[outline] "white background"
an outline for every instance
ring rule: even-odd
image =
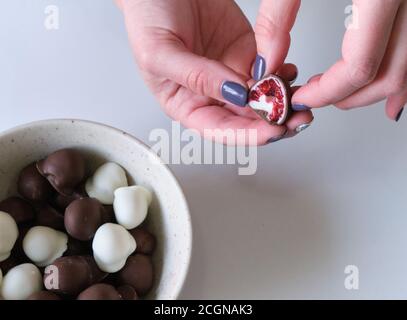
[[[407,118],[396,124],[385,118],[383,104],[361,110],[345,112],[330,108],[316,111],[314,124],[297,138],[259,149],[258,174],[248,177],[237,176],[235,166],[172,166],[184,189],[192,211],[194,244],[191,268],[181,298],[407,298],[407,217],[406,202]],[[109,124],[127,131],[147,142],[150,131],[155,128],[170,128],[170,122],[143,83],[132,60],[121,15],[111,0],[1,0],[0,8],[0,131],[23,123],[46,118],[84,118]],[[301,83],[313,74],[323,71],[339,57],[345,17],[344,10],[349,1],[304,0],[293,34],[293,43],[288,60],[299,65]],[[51,4],[59,5],[60,12],[60,31],[47,31],[44,27],[44,7]],[[360,268],[360,291],[347,291],[344,286],[344,267],[351,263]],[[240,4],[253,22],[259,1],[240,0]]]

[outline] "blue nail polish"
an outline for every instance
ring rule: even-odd
[[[254,67],[254,80],[258,81],[262,79],[265,73],[266,67],[266,63],[264,58],[257,54]]]
[[[301,104],[293,104],[292,107],[293,110],[296,111],[307,111],[311,109],[311,108],[308,107],[308,106]]]
[[[295,129],[296,133],[300,133],[310,127],[311,124],[309,122],[308,124],[304,124],[300,125]]]
[[[405,108],[401,109],[397,116],[395,120],[396,120],[397,123],[400,119],[403,113],[404,109]]]
[[[273,137],[267,141],[267,144],[274,143],[279,141],[283,139],[286,135],[288,131],[288,129],[284,132],[285,133],[281,135],[276,137]]]
[[[233,82],[228,81],[223,83],[222,88],[222,95],[224,99],[233,104],[241,107],[245,107],[247,103],[248,94],[248,90],[240,84]]]

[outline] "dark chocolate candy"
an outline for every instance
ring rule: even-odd
[[[103,206],[97,199],[91,198],[84,198],[73,201],[67,208],[65,212],[64,223],[65,221],[65,227],[68,233],[74,238],[82,241],[86,241],[91,239],[95,234],[98,228],[104,223],[105,215],[106,215],[105,210]]]
[[[44,290],[37,292],[30,295],[27,299],[28,300],[61,300],[61,298],[56,294],[52,292]]]
[[[153,234],[152,234],[144,228],[142,228],[138,227],[129,231],[130,233],[136,241],[137,247],[135,252],[137,253],[148,254],[146,255],[152,254],[155,248],[156,242],[156,240]]]
[[[73,195],[65,195],[58,193],[56,195],[52,202],[55,207],[63,211],[75,200],[88,197],[88,196],[85,189],[85,184],[83,183],[79,185],[79,187],[71,194]]]
[[[68,295],[76,295],[88,287],[101,281],[107,276],[107,273],[102,272],[97,266],[92,257],[88,256],[71,256],[67,257],[62,257],[57,259],[53,262],[52,266],[57,268],[58,272],[55,272],[51,267],[49,272],[44,274],[44,284],[46,288],[56,293]],[[52,284],[57,283],[52,280],[57,276],[58,278],[58,288],[48,287],[50,283]]]
[[[137,254],[129,257],[125,265],[117,274],[117,283],[120,285],[129,285],[133,287],[140,296],[145,296],[152,287],[154,275],[152,262],[149,256],[144,255],[140,254]]]
[[[54,208],[49,205],[45,204],[40,205],[36,206],[36,210],[37,214],[36,215],[35,224],[38,226],[45,226],[58,230],[64,230],[64,216]]]
[[[0,210],[9,214],[13,217],[17,224],[25,223],[33,220],[35,215],[34,210],[28,202],[21,198],[13,196],[6,199],[0,202]]]
[[[123,285],[119,287],[118,286],[117,290],[123,300],[139,300],[138,295],[136,291],[132,286],[128,285]]]
[[[70,236],[68,236],[68,245],[67,243],[68,249],[65,251],[64,256],[66,256],[87,255],[92,254],[91,242],[87,242],[78,240]]]
[[[108,222],[115,223],[116,223],[114,209],[113,210],[113,205],[104,205],[105,211],[104,219],[104,223],[110,223]]]
[[[85,290],[80,293],[77,299],[80,300],[121,300],[121,297],[117,290],[112,286],[108,284],[102,283],[98,284],[96,284],[91,286]]]
[[[53,193],[53,189],[49,182],[39,173],[36,167],[35,163],[33,163],[24,168],[20,173],[17,184],[18,191],[25,199],[36,202],[46,202],[50,198]]]
[[[52,185],[58,192],[64,195],[72,195],[75,189],[85,178],[85,161],[80,152],[73,149],[62,149],[51,154],[46,158],[37,162],[37,167],[39,171]]]

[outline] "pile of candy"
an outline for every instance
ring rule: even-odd
[[[0,299],[13,300],[21,300],[25,299],[38,300],[78,299],[87,300],[134,300],[146,295],[152,288],[154,277],[151,255],[155,248],[156,239],[142,224],[146,218],[153,194],[142,186],[129,186],[126,173],[122,167],[115,163],[109,162],[99,167],[90,178],[86,178],[86,161],[79,151],[72,149],[64,149],[55,152],[44,159],[29,165],[21,171],[17,184],[18,192],[21,197],[13,196],[0,202]]]

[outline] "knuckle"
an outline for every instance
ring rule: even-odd
[[[386,89],[386,95],[389,96],[402,93],[403,91],[407,89],[407,71],[404,72],[393,77],[392,77],[385,82],[387,82]]]
[[[373,81],[377,75],[379,64],[376,60],[372,59],[363,59],[349,65],[348,68],[348,74],[349,80],[352,86],[359,88],[365,86]]]
[[[154,50],[141,50],[137,52],[136,59],[139,66],[142,71],[144,71],[151,72],[153,69],[155,59],[156,61],[155,55],[151,52],[154,52]]]
[[[209,81],[205,70],[200,68],[198,69],[190,70],[187,75],[186,80],[186,84],[188,88],[189,88],[196,93],[200,95],[204,95],[208,92],[209,86]]]

